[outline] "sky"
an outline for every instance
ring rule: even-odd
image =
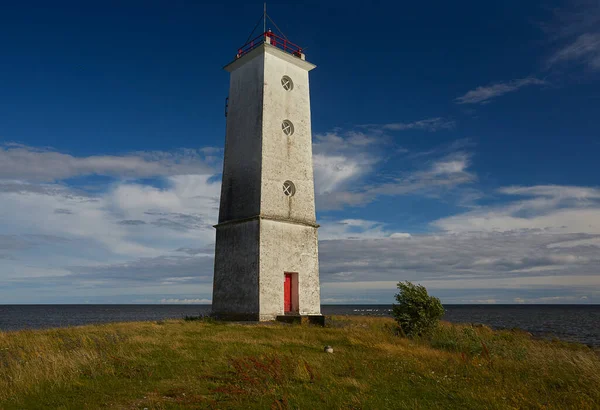
[[[409,2],[373,1],[369,6],[352,0],[341,2],[269,2],[268,13],[289,39],[304,48],[307,60],[318,66],[310,74],[313,143],[322,303],[393,303],[396,282],[407,280],[422,284],[444,303],[600,303],[600,1]],[[246,40],[262,13],[262,2],[210,4],[185,1],[133,1],[74,2],[14,1],[1,6],[0,24],[0,304],[29,303],[211,303],[213,258],[225,131],[224,102],[228,92],[228,73],[222,69]]]

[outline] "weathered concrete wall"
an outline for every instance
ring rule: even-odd
[[[259,282],[260,286],[260,320],[272,320],[275,316],[284,314],[284,272],[298,273],[298,307],[300,315],[320,315],[320,296],[318,254],[317,228],[308,226],[277,221],[262,219],[260,223],[260,260],[259,264],[260,274]]]
[[[262,53],[245,56],[245,63],[231,72],[228,113],[226,123],[226,134],[223,175],[219,216],[219,223],[226,221],[245,218],[258,215],[260,211],[260,176],[261,172],[263,92],[264,60]]]
[[[262,132],[263,136],[262,149],[262,169],[261,216],[306,222],[315,224],[314,187],[312,153],[309,82],[307,63],[271,46],[267,46],[265,55],[264,95]],[[282,186],[285,180],[293,181],[297,193],[291,197],[284,195]],[[288,137],[282,130],[281,123],[287,119],[294,124],[294,134]],[[286,75],[292,79],[294,88],[287,92],[281,85],[281,78]]]
[[[217,228],[215,255],[215,264],[213,290],[213,303],[212,308],[213,314],[224,319],[243,320],[258,320],[259,302],[259,220],[222,225]]]

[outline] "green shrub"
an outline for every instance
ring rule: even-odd
[[[428,335],[437,325],[444,314],[444,309],[439,299],[428,295],[427,290],[422,285],[415,285],[408,281],[397,283],[399,292],[395,297],[397,304],[393,304],[393,315],[399,326],[401,331],[404,335],[412,337]]]

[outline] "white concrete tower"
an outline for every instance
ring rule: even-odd
[[[321,323],[317,228],[315,213],[309,85],[309,72],[316,66],[306,61],[301,49],[268,31],[239,50],[235,60],[224,68],[230,73],[230,88],[228,100],[224,164],[219,217],[217,225],[213,293],[213,315],[219,319],[240,320],[266,320],[308,317],[311,322]]]

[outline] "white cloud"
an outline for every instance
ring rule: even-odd
[[[356,132],[346,133],[337,132],[317,136],[314,145],[314,168],[317,209],[322,210],[342,209],[347,206],[363,206],[382,196],[390,196],[416,194],[435,196],[459,186],[471,183],[478,178],[469,170],[471,154],[463,150],[461,144],[444,149],[437,149],[430,151],[425,155],[433,158],[427,161],[421,159],[419,167],[415,170],[389,175],[385,178],[379,177],[380,182],[366,181],[374,172],[377,166],[387,160],[386,155],[404,155],[406,152],[396,150],[395,154],[389,154],[390,148],[385,138]]]
[[[586,33],[581,35],[576,39],[554,53],[548,60],[548,64],[551,65],[564,62],[573,61],[581,62],[586,65],[591,69],[596,70],[600,70],[600,33]]]
[[[509,195],[536,196],[562,198],[573,198],[578,200],[587,199],[600,199],[600,189],[591,187],[568,186],[552,185],[538,185],[536,186],[512,186],[501,188],[499,192]]]
[[[316,135],[313,145],[313,161],[315,181],[315,187],[317,195],[332,192],[343,188],[365,176],[372,171],[374,165],[382,160],[372,149],[377,147],[381,141],[375,137],[356,132],[347,132],[342,134],[330,132]]]
[[[547,66],[551,67],[561,64],[580,64],[593,71],[600,70],[600,3],[595,0],[582,0],[569,3],[568,7],[554,10],[554,20],[543,27],[554,44],[556,50],[547,58]]]
[[[58,186],[52,189],[53,194],[41,193],[35,190],[0,192],[0,227],[10,238],[5,241],[0,236],[0,250],[4,242],[12,243],[9,253],[18,260],[28,261],[27,250],[34,246],[59,246],[60,242],[54,239],[44,240],[39,238],[60,238],[68,243],[51,253],[41,252],[31,264],[46,265],[60,257],[63,266],[72,263],[80,263],[83,255],[88,258],[84,264],[115,263],[124,259],[156,257],[170,253],[173,249],[191,245],[207,245],[214,242],[214,230],[211,225],[216,221],[220,183],[211,181],[211,175],[180,175],[165,178],[166,187],[161,189],[143,185],[123,182],[115,183],[112,189],[99,194],[79,195],[66,187]],[[55,213],[56,209],[69,209],[69,213]]]
[[[413,122],[405,122],[391,123],[380,125],[372,125],[369,127],[378,128],[384,130],[395,131],[416,130],[420,130],[432,132],[443,130],[453,129],[456,125],[456,121],[440,117],[433,117],[435,118],[430,118]]]
[[[140,258],[121,263],[109,263],[93,266],[72,266],[64,268],[72,274],[66,279],[87,282],[92,281],[102,287],[113,287],[126,284],[130,285],[142,283],[147,286],[190,284],[204,284],[212,282],[213,266],[213,255],[186,256],[168,255],[163,255],[156,257]]]
[[[346,205],[360,205],[364,202],[363,196],[357,192],[353,192],[357,186],[361,186],[364,178],[373,172],[375,166],[384,160],[380,152],[383,138],[350,130],[349,132],[332,132],[316,135],[313,145],[313,161],[317,209],[339,209]]]
[[[373,221],[358,219],[342,219],[344,220],[332,221],[324,221],[319,232],[319,237],[321,240],[330,239],[353,239],[380,238],[390,236],[390,232],[387,231],[384,223]]]
[[[363,176],[369,172],[370,161],[359,158],[351,158],[347,156],[337,155],[315,154],[313,159],[314,167],[316,189],[318,194],[329,193]]]
[[[189,174],[204,174],[211,171],[205,160],[205,154],[210,154],[210,151],[183,149],[176,152],[141,152],[118,156],[99,155],[95,156],[78,157],[48,149],[40,149],[12,143],[0,147],[0,179],[11,180],[20,180],[32,182],[49,182],[62,180],[79,176],[96,175],[137,178],[144,177]]]
[[[594,246],[600,248],[600,237],[591,237],[593,238],[580,239],[568,241],[559,242],[554,244],[549,245],[550,248],[572,248],[584,246]]]
[[[481,86],[469,91],[465,94],[455,100],[459,104],[484,104],[489,102],[495,98],[511,92],[514,92],[523,87],[531,85],[543,85],[547,84],[546,81],[533,77],[527,77],[520,79],[512,80],[512,81],[496,83],[485,86]]]
[[[528,198],[515,200],[499,205],[487,207],[469,212],[444,218],[434,222],[436,227],[449,232],[470,232],[474,231],[497,232],[505,232],[528,229],[544,230],[565,233],[579,233],[600,234],[600,190],[596,188],[589,188],[585,187],[544,185],[528,187],[508,187],[500,189],[500,193],[513,196],[524,196]]]
[[[406,239],[411,238],[412,235],[408,233],[394,233],[389,236],[389,237],[395,239]]]
[[[410,172],[396,177],[389,181],[372,186],[366,189],[367,196],[380,195],[404,195],[417,193],[428,195],[436,195],[446,190],[454,188],[460,185],[472,183],[477,179],[476,175],[468,170],[470,163],[470,159],[471,155],[467,152],[459,151],[435,159],[428,162],[423,169]]]

